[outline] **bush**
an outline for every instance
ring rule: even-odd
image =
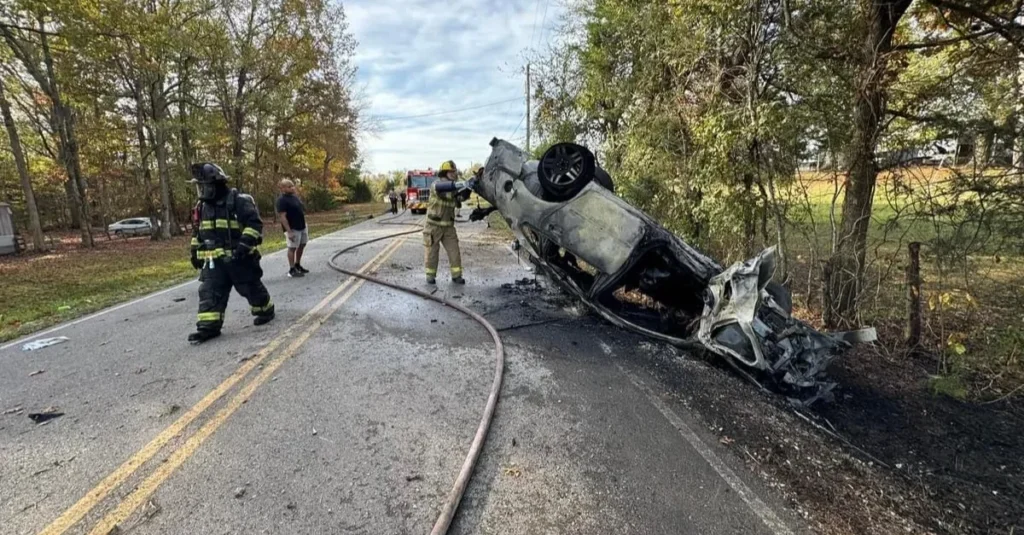
[[[314,212],[330,210],[335,208],[339,205],[333,194],[327,189],[317,186],[309,189],[306,193],[304,200],[304,204],[307,211]]]
[[[349,202],[356,203],[365,203],[373,200],[373,192],[367,182],[361,178],[348,185],[350,189],[351,193],[349,197]]]

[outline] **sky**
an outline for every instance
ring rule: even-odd
[[[463,170],[472,162],[485,162],[492,136],[521,142],[525,136],[525,76],[523,69],[528,49],[544,50],[553,37],[561,13],[560,0],[346,0],[344,6],[350,31],[358,42],[355,59],[358,86],[368,107],[366,114],[377,120],[377,133],[365,135],[360,140],[364,171],[379,172],[401,169],[436,167],[451,158]],[[479,106],[475,109],[423,118],[406,118]]]

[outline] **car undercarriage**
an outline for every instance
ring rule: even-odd
[[[718,356],[745,378],[803,405],[831,399],[834,385],[824,372],[831,361],[850,346],[850,341],[871,341],[873,330],[828,335],[791,316],[790,292],[771,280],[775,270],[774,247],[726,269],[614,194],[612,181],[587,148],[571,143],[554,144],[537,162],[509,142],[494,138],[490,157],[472,189],[499,211],[535,263],[553,282],[577,297],[610,323],[684,348],[704,350]]]

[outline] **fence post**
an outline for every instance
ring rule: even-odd
[[[910,242],[908,246],[909,261],[906,269],[907,301],[907,316],[906,345],[913,350],[920,346],[922,325],[921,287],[920,262],[920,242]]]

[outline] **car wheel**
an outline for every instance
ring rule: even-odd
[[[583,146],[571,143],[558,143],[547,149],[538,164],[538,177],[545,192],[555,201],[565,201],[570,199],[578,193],[594,178],[596,165],[593,153]]]
[[[118,237],[122,236],[123,232],[120,230],[115,230],[114,233],[114,235]]]

